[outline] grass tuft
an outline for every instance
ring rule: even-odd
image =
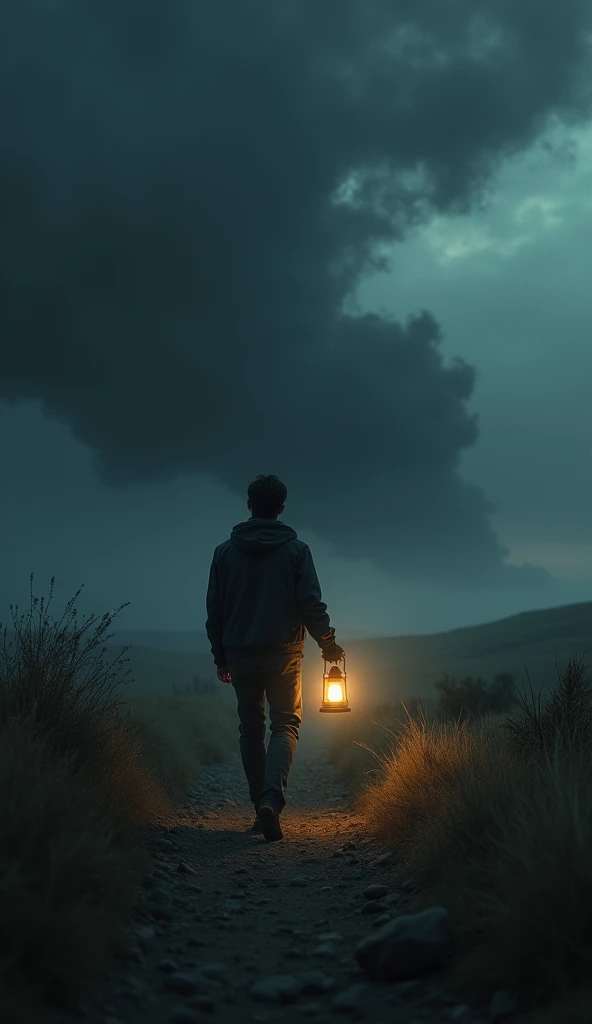
[[[106,665],[104,644],[114,614],[88,617],[79,627],[75,605],[80,589],[56,624],[49,614],[54,582],[47,602],[34,596],[31,574],[29,611],[20,615],[11,607],[15,632],[9,643],[5,627],[0,652],[0,887],[0,994],[6,1024],[38,1021],[47,1006],[70,1006],[96,981],[115,954],[127,948],[126,927],[137,900],[140,874],[147,868],[146,828],[163,817],[198,775],[201,765],[224,757],[235,735],[234,713],[215,698],[134,697],[125,701],[122,690],[126,677],[123,654]]]

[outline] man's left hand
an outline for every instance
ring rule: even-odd
[[[231,676],[230,669],[226,666],[217,666],[217,674],[218,680],[224,683],[231,684]]]

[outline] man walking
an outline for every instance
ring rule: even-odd
[[[279,521],[288,492],[276,475],[260,476],[249,486],[247,506],[252,518],[235,526],[229,539],[215,549],[211,566],[206,600],[207,612],[206,628],[219,680],[233,685],[237,696],[241,758],[257,817],[253,828],[262,830],[267,840],[282,839],[279,815],[285,804],[284,793],[298,740],[302,703],[301,666],[306,630],[316,640],[326,661],[338,662],[345,651],[336,643],[309,548],[290,527]],[[271,738],[265,751],[265,696],[269,706]]]

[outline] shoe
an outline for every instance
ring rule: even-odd
[[[260,805],[258,813],[258,817],[260,821],[264,837],[270,841],[279,840],[283,838],[283,834],[279,820],[279,814],[275,806],[269,802],[265,802]]]
[[[252,826],[251,831],[258,833],[262,833],[263,831],[262,825],[258,815],[255,818]]]

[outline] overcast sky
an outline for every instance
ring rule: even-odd
[[[3,345],[0,385],[4,496],[0,511],[5,557],[0,586],[0,618],[26,598],[30,570],[42,594],[55,574],[59,604],[84,583],[89,607],[98,613],[130,600],[118,620],[122,628],[201,628],[211,551],[246,514],[243,491],[256,473],[277,471],[289,488],[285,518],[311,545],[335,627],[385,633],[433,631],[590,597],[592,591],[589,254],[592,223],[591,16],[584,0],[443,5],[432,0],[397,5],[381,0],[237,3],[141,2],[40,5],[27,0],[0,13],[1,183],[0,321]]]

